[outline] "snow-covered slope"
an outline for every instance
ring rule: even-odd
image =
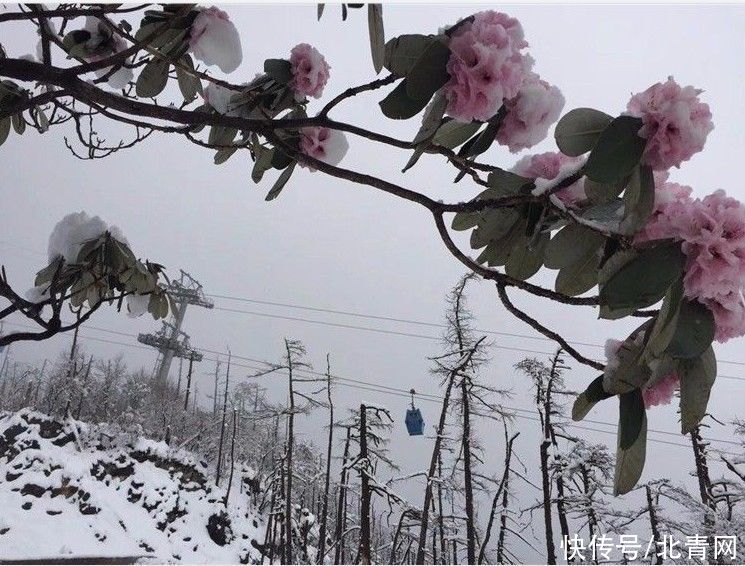
[[[70,420],[56,420],[37,412],[23,410],[16,413],[0,414],[0,560],[66,557],[148,557],[143,561],[178,562],[247,563],[258,560],[259,555],[251,539],[262,540],[265,527],[264,522],[252,508],[247,495],[241,492],[242,477],[234,477],[227,513],[223,501],[226,492],[207,478],[205,464],[197,461],[189,452],[172,450],[164,443],[116,434],[104,426],[93,426]]]

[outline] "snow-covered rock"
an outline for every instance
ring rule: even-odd
[[[56,419],[25,409],[19,412],[0,414],[0,561],[18,561],[34,558],[51,560],[64,555],[80,557],[138,557],[151,562],[232,563],[258,561],[260,554],[251,541],[263,539],[265,524],[235,480],[226,511],[223,501],[226,493],[208,478],[206,466],[187,452],[169,448],[165,443],[112,433],[105,425],[93,426],[70,419]]]

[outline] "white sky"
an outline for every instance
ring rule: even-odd
[[[441,323],[445,294],[463,272],[460,264],[445,250],[425,209],[366,188],[298,169],[280,197],[270,204],[263,201],[275,175],[270,172],[258,188],[250,181],[250,156],[237,154],[225,165],[213,166],[211,153],[179,139],[157,135],[136,148],[101,161],[78,161],[64,148],[62,127],[43,136],[30,131],[22,139],[13,134],[0,151],[0,257],[13,283],[23,290],[45,259],[46,239],[55,222],[67,212],[83,209],[121,227],[138,254],[163,263],[174,273],[181,267],[193,273],[211,293]],[[711,106],[716,127],[709,137],[705,151],[672,173],[671,180],[692,185],[697,196],[721,188],[743,200],[745,189],[736,171],[745,152],[744,55],[745,9],[741,6],[499,6],[522,21],[538,73],[561,88],[567,101],[564,111],[587,105],[617,115],[631,95],[672,74],[679,83],[705,89],[701,98]],[[326,351],[331,353],[335,374],[428,393],[440,393],[429,374],[427,357],[438,353],[439,344],[433,340],[367,332],[234,313],[188,309],[185,326],[193,345],[260,359],[274,360],[283,354],[283,336],[304,340],[316,369],[323,370]],[[333,69],[323,100],[313,103],[311,111],[347,87],[372,80],[365,11],[352,10],[346,23],[341,22],[339,6],[327,6],[322,22],[316,22],[316,5],[289,6],[231,5],[228,10],[243,36],[244,63],[230,78],[236,82],[251,79],[268,57],[286,57],[297,42],[309,42],[323,52]],[[350,137],[351,149],[342,165],[380,175],[440,199],[464,200],[480,192],[472,183],[451,184],[453,173],[437,157],[427,156],[407,175],[399,174],[409,155]],[[592,309],[567,308],[512,293],[516,302],[572,340],[597,343],[627,335],[630,324],[598,321]],[[397,417],[391,451],[405,473],[422,469],[431,449],[429,439],[406,436],[402,420],[408,399],[338,386],[335,394],[342,406],[357,406],[362,398],[386,404]],[[387,38],[403,33],[430,33],[484,7],[441,5],[388,5],[384,13]],[[339,107],[332,116],[401,137],[413,137],[419,119],[396,123],[384,118],[376,105],[384,94],[379,91]],[[479,327],[510,333],[534,333],[502,310],[491,284],[473,286],[469,299]],[[527,379],[511,369],[523,354],[496,348],[484,380],[516,391],[511,405],[531,407]],[[217,300],[218,306],[437,336],[436,329]],[[693,464],[688,449],[650,442],[644,480],[664,475],[682,481]],[[732,418],[742,404],[741,382],[719,378],[710,405],[719,418]],[[156,330],[159,323],[105,312],[91,325],[132,334]],[[24,362],[37,361],[69,346],[68,337],[13,347],[13,357]],[[152,365],[155,353],[86,340],[85,347],[99,357],[124,352],[131,366]],[[538,423],[518,418],[518,451],[529,466],[537,453]],[[487,473],[501,474],[502,434],[483,429]],[[37,38],[17,28],[1,41],[11,57],[33,51]],[[650,410],[650,428],[675,432],[678,426],[674,408]],[[544,341],[499,337],[497,345],[550,352],[554,346]],[[568,387],[581,390],[596,373],[576,366],[566,377]],[[519,158],[496,145],[484,159],[508,168]],[[718,348],[719,358],[745,362],[740,339]],[[588,418],[614,423],[618,412],[612,400],[595,409]],[[321,415],[304,423],[304,433],[322,443]],[[210,389],[210,362],[197,368],[200,393]],[[437,416],[437,405],[421,402],[429,431]],[[720,363],[720,375],[745,376],[740,366]],[[543,271],[532,281],[551,287],[556,272]],[[111,340],[135,341],[89,329],[80,334]],[[586,433],[593,440],[615,446],[614,434]],[[528,505],[538,493],[523,489],[519,503]],[[654,438],[687,444],[687,438],[650,434]],[[602,349],[581,347],[587,354],[601,357]],[[554,150],[551,138],[534,150]],[[724,439],[725,431],[714,428],[709,434]],[[418,490],[406,492],[420,505]]]

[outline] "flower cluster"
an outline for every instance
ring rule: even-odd
[[[348,149],[348,143],[345,136],[342,132],[324,127],[309,127],[301,129],[299,147],[302,153],[316,159],[331,165],[336,165],[342,160]],[[315,172],[313,166],[305,165],[300,160],[300,164]]]
[[[684,281],[686,296],[699,300],[713,311],[716,324],[716,340],[723,342],[734,337],[745,335],[745,301],[742,290],[745,285],[745,206],[736,199],[729,197],[721,189],[702,199],[692,199],[690,188],[666,181],[667,174],[657,174],[654,212],[647,224],[635,237],[636,243],[659,239],[672,238],[682,242],[682,249],[687,258]]]
[[[675,373],[671,373],[647,387],[642,387],[642,396],[646,408],[661,405],[665,405],[670,403],[676,390],[679,388],[680,380],[679,376]]]
[[[330,67],[323,56],[317,49],[306,43],[300,43],[291,50],[290,61],[293,78],[291,85],[298,99],[302,100],[306,97],[320,98],[330,75]]]
[[[583,158],[567,156],[559,152],[548,152],[544,153],[526,156],[519,160],[510,171],[525,178],[534,179],[552,180],[565,177],[568,172],[574,170],[583,162]],[[580,179],[573,184],[558,191],[555,195],[567,206],[572,207],[586,198],[584,187],[584,179]]]
[[[448,102],[447,113],[455,119],[464,122],[487,121],[495,115],[505,100],[516,97],[533,64],[532,58],[521,51],[528,45],[524,38],[523,29],[517,20],[497,11],[483,11],[474,15],[473,20],[460,24],[451,37],[449,44],[451,54],[446,67],[450,79],[443,89]]]
[[[564,106],[565,100],[560,90],[555,86],[550,85],[532,72],[520,88],[517,97],[505,101],[506,115],[501,125],[496,138],[499,143],[508,147],[511,152],[515,153],[533,146],[545,139],[551,125],[557,121]]]
[[[227,13],[214,6],[199,11],[190,29],[189,38],[189,49],[195,57],[207,65],[217,65],[224,73],[229,73],[237,69],[242,61],[242,47],[240,37],[235,26],[230,20]]]
[[[646,90],[633,96],[627,106],[628,114],[642,119],[643,125],[639,133],[647,142],[642,161],[655,170],[664,170],[674,166],[679,167],[681,163],[688,160],[696,153],[702,150],[708,134],[714,128],[708,105],[700,101],[698,95],[703,92],[691,86],[681,87],[670,76],[666,83],[657,83]]]

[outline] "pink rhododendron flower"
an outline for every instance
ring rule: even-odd
[[[568,171],[575,169],[585,160],[581,157],[571,157],[558,152],[548,152],[523,157],[510,171],[525,178],[550,180],[565,177]],[[586,198],[584,187],[584,179],[580,179],[571,185],[557,192],[556,196],[567,206],[573,206]]]
[[[291,50],[290,60],[293,77],[292,87],[301,101],[304,97],[320,98],[330,75],[330,67],[323,56],[318,50],[306,43],[301,43]]]
[[[646,226],[635,236],[635,243],[671,238],[682,242],[682,249],[687,259],[684,278],[685,293],[688,298],[695,299],[706,305],[714,315],[716,329],[715,338],[722,343],[733,337],[745,335],[745,302],[742,289],[745,285],[745,206],[736,199],[727,196],[724,191],[717,191],[703,199],[691,199],[691,187],[665,182],[666,176],[656,178],[655,209]]]
[[[217,65],[224,73],[229,73],[237,69],[242,61],[242,47],[240,37],[235,26],[230,20],[227,13],[213,6],[209,8],[200,10],[191,27],[189,37],[189,49],[195,57],[207,65]]]
[[[673,166],[677,167],[703,149],[708,134],[713,128],[712,118],[708,105],[700,101],[698,96],[702,91],[691,86],[681,87],[670,76],[667,82],[655,84],[643,92],[633,95],[627,106],[628,115],[642,118],[643,124],[638,135],[648,140],[643,156],[643,162],[656,170],[664,170]]]
[[[565,101],[561,92],[556,86],[552,86],[535,74],[531,74],[520,89],[517,96],[505,102],[507,113],[501,125],[496,138],[499,143],[508,147],[512,153],[534,146],[545,138],[551,125],[558,120]]]
[[[475,14],[472,21],[460,25],[451,38],[449,45],[451,53],[446,69],[451,78],[443,89],[448,102],[446,112],[460,122],[487,121],[495,115],[505,100],[516,97],[533,63],[532,58],[520,52],[528,45],[524,38],[522,27],[516,19],[495,11],[485,11]]]
[[[348,143],[345,136],[342,132],[323,127],[310,127],[301,129],[301,138],[299,144],[300,149],[304,154],[317,159],[331,165],[336,165],[342,160],[348,149]],[[312,171],[316,171],[313,167],[300,162],[301,165],[306,167]]]
[[[671,373],[658,381],[649,387],[642,388],[642,394],[645,406],[647,408],[659,405],[669,404],[673,397],[674,393],[679,387],[680,380],[678,374]]]

